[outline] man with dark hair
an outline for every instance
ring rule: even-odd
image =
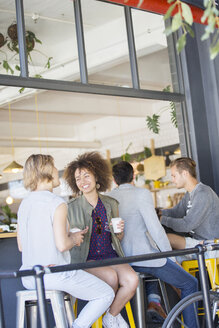
[[[126,256],[132,256],[150,253],[156,253],[162,251],[167,251],[171,250],[171,246],[164,230],[157,216],[154,206],[152,196],[149,190],[142,188],[134,187],[133,182],[134,173],[132,166],[127,162],[123,161],[113,166],[113,177],[118,186],[108,194],[119,202],[119,214],[125,222],[124,238],[121,243],[124,252]],[[197,290],[197,280],[179,266],[174,259],[167,258],[137,262],[131,264],[136,271],[148,273],[180,289],[182,298]],[[152,314],[152,318],[157,316],[158,319],[165,319],[165,314],[160,304],[160,300],[157,291],[153,292],[149,291],[148,299],[149,303],[148,312]],[[196,322],[193,308],[189,307],[184,314],[184,321],[189,328],[196,328]],[[155,285],[149,285],[151,289]]]
[[[208,186],[202,183],[197,181],[196,174],[196,162],[190,158],[184,157],[175,160],[170,164],[172,181],[174,182],[177,188],[184,188],[187,192],[180,202],[174,207],[170,209],[162,209],[161,224],[177,232],[191,233],[191,237],[185,237],[174,234],[168,234],[171,245],[174,249],[178,249],[191,248],[200,243],[200,241],[208,239],[214,239],[219,237],[219,199],[215,192]]]

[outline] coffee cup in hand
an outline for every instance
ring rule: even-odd
[[[116,218],[112,218],[111,220],[113,227],[114,234],[115,233],[120,233],[122,232],[120,227],[118,227],[118,224],[122,222],[121,221],[122,219],[118,217]]]
[[[69,230],[71,231],[69,232],[73,233],[81,231],[81,229],[77,228],[73,228]]]

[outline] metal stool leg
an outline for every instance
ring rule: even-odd
[[[70,295],[66,295],[64,299],[65,303],[65,306],[67,318],[69,326],[70,327],[71,327],[73,322],[75,319],[75,315],[73,309],[75,302],[75,298],[74,298]]]
[[[51,303],[54,316],[56,325],[56,328],[68,328],[67,316],[66,316],[64,300],[63,295],[62,293],[58,294],[59,293],[54,293],[54,294],[51,298]]]
[[[132,299],[132,304],[133,312],[136,313],[135,322],[136,320],[136,326],[139,328],[146,328],[145,306],[144,284],[144,280],[141,276],[141,274],[138,274],[139,279],[139,283],[134,296]]]
[[[26,314],[26,318],[27,328],[37,328],[37,302],[26,302],[25,310]]]
[[[21,297],[17,295],[17,302],[16,319],[16,328],[23,328],[24,326],[25,309],[25,302]]]
[[[170,311],[170,307],[169,300],[167,294],[165,283],[159,279],[159,281],[158,279],[159,283],[161,291],[161,292],[165,307],[167,313],[171,312]]]

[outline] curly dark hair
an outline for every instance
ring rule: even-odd
[[[100,187],[97,191],[103,192],[110,188],[112,176],[111,172],[111,168],[107,160],[104,159],[99,153],[94,151],[95,152],[87,152],[83,154],[78,156],[75,160],[69,163],[66,168],[63,176],[72,190],[75,194],[79,194],[79,190],[76,183],[75,176],[75,172],[78,168],[80,170],[82,169],[86,169],[92,173],[95,177]]]

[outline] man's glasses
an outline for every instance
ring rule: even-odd
[[[100,217],[97,217],[95,220],[95,222],[97,225],[96,233],[100,235],[102,232],[101,224],[101,220]]]

